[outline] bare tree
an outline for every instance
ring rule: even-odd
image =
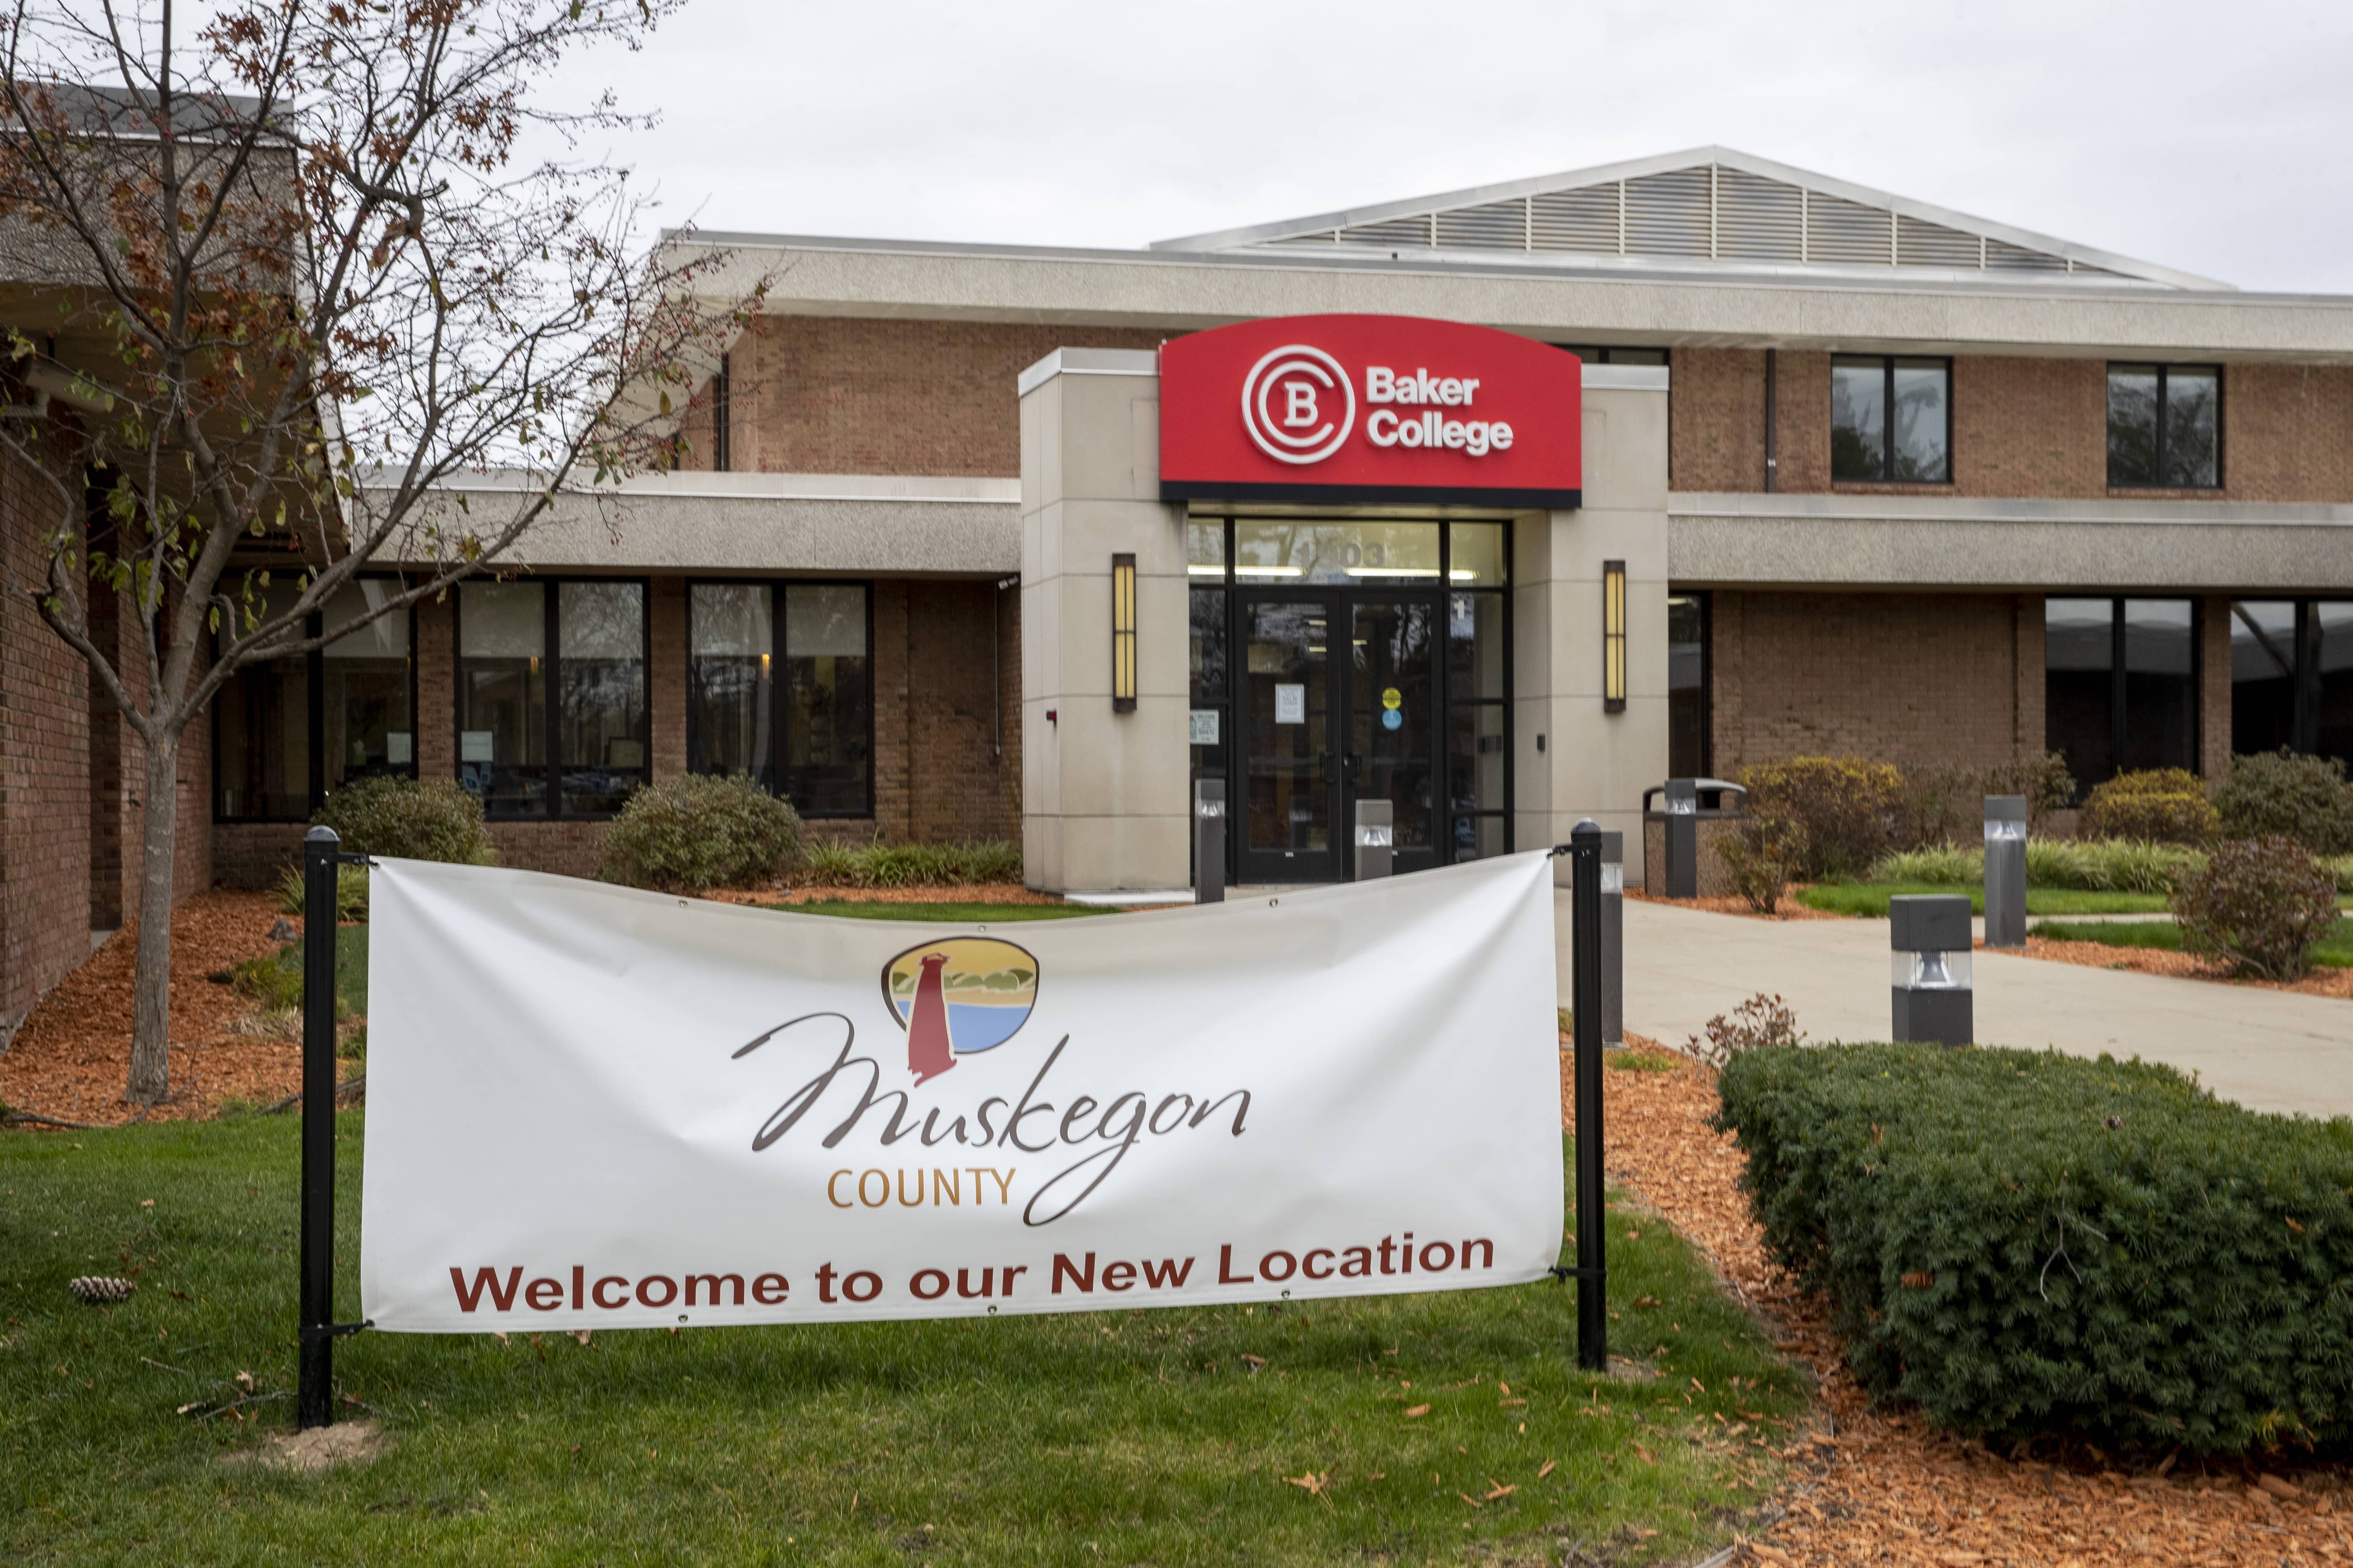
[[[640,124],[607,96],[568,110],[542,101],[559,58],[589,45],[636,48],[679,0],[240,0],[207,6],[193,31],[167,0],[18,0],[0,11],[0,283],[39,308],[7,329],[0,447],[48,477],[56,504],[45,582],[9,582],[80,655],[144,748],[136,994],[127,1099],[148,1104],[165,1098],[177,770],[185,731],[240,667],[315,648],[496,563],[561,495],[588,493],[665,458],[672,405],[739,326],[751,298],[716,305],[698,297],[711,255],[669,269],[630,254],[648,205],[619,169],[574,154],[583,141]],[[306,637],[309,621],[370,561],[407,563],[401,589]],[[493,467],[523,471],[522,484],[448,506],[442,481]],[[123,635],[101,647],[90,612],[96,596],[117,595]],[[531,138],[565,150],[567,158],[530,161]]]

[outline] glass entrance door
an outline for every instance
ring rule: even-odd
[[[1343,837],[1353,848],[1356,805],[1359,800],[1388,801],[1393,808],[1394,870],[1399,874],[1440,864],[1437,816],[1440,724],[1438,665],[1440,623],[1437,595],[1344,597],[1351,644],[1346,679],[1347,747],[1343,764]],[[1346,855],[1342,876],[1353,874],[1353,853]]]
[[[1335,700],[1333,674],[1346,663],[1330,657],[1335,634],[1345,636],[1346,623],[1336,618],[1336,595],[1288,594],[1241,598],[1239,635],[1241,657],[1239,698],[1243,794],[1241,819],[1236,858],[1240,881],[1303,882],[1336,879],[1342,875],[1338,808],[1339,762],[1333,731],[1340,709]]]

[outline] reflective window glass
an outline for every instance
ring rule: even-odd
[[[2152,486],[2158,482],[2158,371],[2154,365],[2111,365],[2107,378],[2107,482],[2112,486]]]
[[[2164,425],[2164,484],[2179,488],[2215,488],[2219,486],[2221,378],[2219,372],[2176,367],[2167,372]]]
[[[1943,360],[1894,360],[1892,372],[1894,446],[1890,479],[1906,481],[1941,483],[1949,479],[1949,437],[1948,370]]]
[[[2116,770],[2114,727],[2114,601],[2106,598],[2052,598],[2045,600],[2046,691],[2045,695],[2046,748],[2063,754],[2074,779],[2084,788],[2111,777]]]
[[[786,781],[787,795],[805,816],[859,816],[871,812],[871,740],[873,704],[869,636],[868,585],[860,583],[789,584],[786,589]]]
[[[545,584],[538,582],[505,583],[468,580],[458,586],[458,641],[459,774],[461,784],[480,798],[485,815],[491,817],[542,816],[549,813],[546,763]]]
[[[2353,773],[2353,602],[2320,601],[2311,605],[2314,722],[2313,750],[2319,755],[2340,759]]]
[[[408,609],[404,607],[385,613],[324,647],[322,657],[324,786],[327,791],[372,776],[414,776],[416,766]],[[330,598],[322,623],[322,630],[344,625],[396,598],[402,585],[395,579],[361,578],[346,584]]]
[[[1501,587],[1508,583],[1504,524],[1498,522],[1456,522],[1450,524],[1450,584],[1458,587]]]
[[[774,704],[773,590],[765,584],[694,584],[690,589],[689,723],[689,770],[697,773],[748,774],[765,789],[774,789],[772,729]]]
[[[2125,657],[2121,763],[2122,769],[2196,768],[2197,702],[2194,647],[2194,607],[2189,600],[2126,599],[2124,605]]]
[[[1439,523],[1417,521],[1323,522],[1277,519],[1245,519],[1235,521],[1233,577],[1243,585],[1293,583],[1352,584],[1372,581],[1436,580],[1440,573]]]
[[[2107,483],[2113,487],[2221,488],[2221,371],[2218,366],[2110,364],[2107,374]]]
[[[1831,370],[1831,472],[1835,479],[1874,480],[1884,479],[1886,464],[1885,417],[1886,368],[1883,359],[1833,359]]]
[[[569,814],[602,815],[616,812],[648,777],[648,727],[644,586],[638,583],[565,581],[557,585],[560,634],[558,733],[564,811]]]
[[[2266,752],[2294,746],[2297,658],[2297,605],[2292,601],[2238,600],[2232,606],[2231,640],[2232,682],[2232,751],[2238,755]]]
[[[1188,576],[1197,579],[1223,581],[1226,574],[1226,524],[1224,519],[1189,519],[1187,527]]]
[[[1671,595],[1668,603],[1669,736],[1669,777],[1708,776],[1710,764],[1707,755],[1705,669],[1706,600],[1699,595]]]

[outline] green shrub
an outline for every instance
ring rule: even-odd
[[[2236,839],[2279,836],[2294,837],[2317,855],[2337,856],[2353,852],[2353,788],[2348,788],[2343,761],[2281,752],[2236,756],[2214,796],[2222,832]]]
[[[2179,882],[2202,869],[2207,858],[2202,851],[2184,847],[2126,839],[2081,838],[2071,840],[2030,837],[2027,842],[2028,885],[2090,890],[2168,894]]]
[[[813,886],[855,886],[860,863],[857,848],[837,841],[820,844],[807,853],[804,863],[803,880]]]
[[[479,799],[451,780],[375,777],[353,784],[331,793],[313,822],[335,829],[345,852],[461,864],[497,865],[498,853],[486,829]]]
[[[2084,805],[2080,825],[2086,835],[2186,845],[2202,845],[2212,841],[2219,828],[2219,814],[2198,776],[2183,769],[2152,769],[2120,773],[2094,789]]]
[[[1774,914],[1798,858],[1800,837],[1794,826],[1783,818],[1771,816],[1750,816],[1734,832],[1717,840],[1717,851],[1725,867],[1735,892],[1758,913]]]
[[[2316,863],[2334,879],[2337,890],[2341,894],[2353,894],[2353,854],[2316,858]]]
[[[1854,757],[1801,757],[1742,768],[1735,780],[1747,788],[1746,809],[1754,816],[1777,817],[1794,825],[1799,839],[1794,870],[1806,880],[1828,880],[1855,876],[1894,847],[1904,805],[1904,778],[1895,767]]]
[[[680,774],[636,790],[605,836],[599,876],[606,880],[670,892],[699,892],[712,888],[756,885],[775,879],[797,860],[800,846],[800,821],[789,804],[764,791],[746,775]]]
[[[1984,853],[1947,844],[1884,855],[1870,868],[1866,879],[1869,882],[1962,886],[1982,883]]]
[[[892,845],[878,842],[862,846],[827,844],[810,853],[804,879],[810,885],[891,889],[923,886],[949,886],[1018,881],[1023,869],[1019,847],[1005,840],[965,843]]]
[[[368,918],[368,886],[366,868],[346,865],[338,867],[336,896],[338,923],[364,922]],[[278,908],[285,914],[300,918],[306,912],[306,890],[303,871],[300,865],[290,865],[282,869],[277,890]]]
[[[2123,1448],[2211,1454],[2353,1439],[2353,1122],[2262,1115],[2214,1099],[2167,1067],[2000,1049],[1866,1045],[1735,1054],[1722,1071],[1720,1127],[1736,1131],[1748,1161],[1744,1183],[1768,1247],[1787,1268],[1830,1297],[1851,1365],[1873,1394],[1915,1400],[1937,1426],[2006,1441],[2065,1431]]]
[[[232,988],[267,1010],[279,1011],[299,1008],[303,1001],[304,983],[301,968],[300,945],[245,960],[228,970]]]
[[[2336,923],[2337,880],[2290,837],[2274,836],[2259,839],[2226,841],[2213,851],[2204,869],[2176,890],[2170,902],[2187,950],[2228,961],[2240,972],[2274,980],[2293,981],[2308,972],[2313,948]]]

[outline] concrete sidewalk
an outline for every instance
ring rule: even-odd
[[[2213,1091],[2257,1110],[2327,1116],[2353,1113],[2353,1001],[2041,961],[1979,951],[1975,957],[1977,1034],[1984,1043],[2143,1058],[2194,1073]],[[1879,1040],[1890,1029],[1888,924],[1876,919],[1767,921],[1628,900],[1625,906],[1626,1028],[1674,1046],[1702,1032],[1706,1021],[1761,991],[1781,994],[1811,1040]],[[1568,902],[1565,890],[1556,901],[1563,1002],[1568,986]]]

